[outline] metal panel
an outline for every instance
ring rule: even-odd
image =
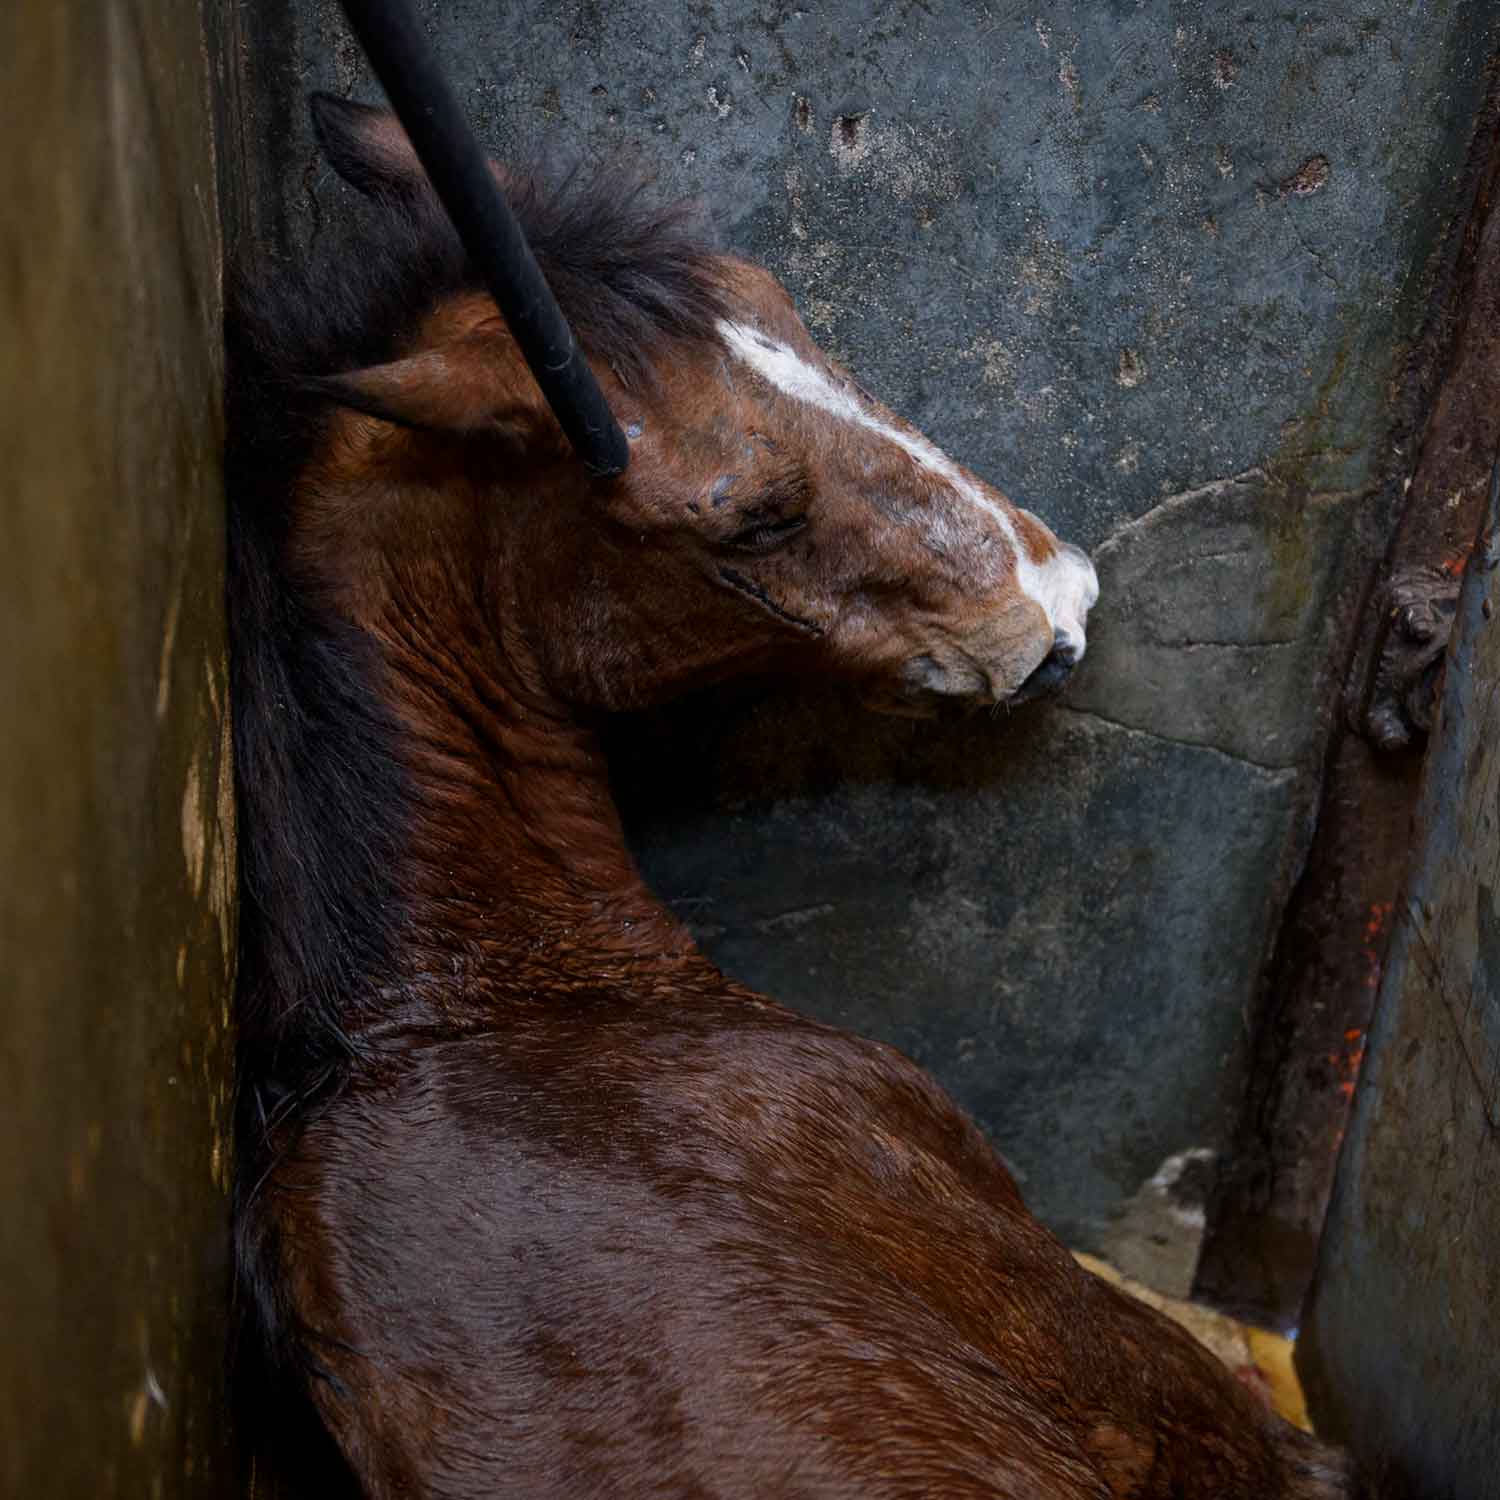
[[[21,1497],[218,1496],[234,1493],[223,1393],[234,842],[224,654],[219,242],[205,49],[196,0],[23,0],[0,11],[0,619],[0,1284],[0,1495]]]
[[[1389,1481],[1392,1494],[1479,1500],[1500,1496],[1500,1182],[1500,690],[1500,551],[1492,492],[1490,529],[1464,584],[1436,737],[1426,765],[1416,826],[1417,860],[1397,921],[1352,1126],[1346,1142],[1298,1360],[1319,1423],[1348,1442]]]

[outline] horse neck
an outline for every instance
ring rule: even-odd
[[[373,563],[350,596],[360,625],[375,643],[380,685],[398,727],[395,753],[406,780],[407,818],[398,896],[405,913],[396,967],[449,1014],[502,999],[672,974],[711,970],[685,930],[645,885],[628,850],[598,736],[588,721],[547,687],[529,645],[508,570],[524,565],[525,537],[488,533],[455,537],[417,587],[409,587],[409,563],[388,556]]]
[[[440,972],[442,959],[467,954],[490,989],[536,991],[537,985],[582,984],[632,968],[668,966],[697,957],[685,930],[647,889],[628,850],[596,733],[554,698],[521,686],[514,639],[485,659],[465,662],[464,677],[438,696],[422,690],[421,714],[411,716],[410,749],[403,757],[410,771],[412,800],[410,891],[422,973]],[[436,663],[425,652],[406,649],[388,655],[389,669],[409,705],[411,684],[426,684]]]

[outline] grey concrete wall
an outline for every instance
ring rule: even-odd
[[[1351,1129],[1345,1145],[1297,1360],[1320,1428],[1345,1439],[1386,1478],[1390,1494],[1432,1500],[1493,1500],[1500,1495],[1500,1036],[1500,618],[1500,510],[1493,510],[1485,552],[1470,567],[1450,655],[1441,719],[1427,760],[1416,828],[1420,849],[1397,920]]]
[[[943,445],[1097,553],[1104,589],[1088,660],[1064,704],[951,730],[890,725],[819,693],[722,698],[629,727],[618,744],[621,789],[645,868],[728,970],[797,1006],[894,1040],[936,1071],[994,1135],[1044,1216],[1076,1244],[1112,1253],[1148,1281],[1185,1291],[1204,1183],[1238,1101],[1260,967],[1303,849],[1354,603],[1385,538],[1408,460],[1387,447],[1394,391],[1426,306],[1424,271],[1456,208],[1461,166],[1500,17],[1478,0],[1419,6],[1379,0],[1315,9],[1236,3],[986,5],[949,0],[902,3],[610,0],[497,8],[486,0],[450,0],[426,20],[477,124],[502,155],[637,153],[659,169],[665,191],[703,194],[721,214],[726,240],[779,272],[829,349]],[[299,96],[310,87],[377,96],[331,0],[289,0],[275,11],[285,55],[262,63],[279,187],[271,235],[294,254],[346,200],[309,136]]]
[[[23,0],[0,8],[0,600],[0,1170],[0,1494],[17,1497],[183,1496],[232,1494],[223,1393],[233,829],[223,644],[219,241],[205,48],[196,0]]]

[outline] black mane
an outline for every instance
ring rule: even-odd
[[[284,1056],[291,1032],[322,1061],[346,1051],[333,1002],[348,983],[380,976],[380,930],[390,925],[389,892],[382,872],[397,852],[389,823],[401,811],[399,776],[386,751],[391,738],[359,639],[344,637],[289,575],[282,554],[292,490],[329,410],[318,377],[395,359],[439,302],[482,284],[436,200],[425,194],[412,201],[379,199],[294,273],[242,281],[232,289],[226,331],[229,360],[227,471],[231,522],[230,578],[243,817],[246,976],[265,981],[281,1014],[264,1015],[252,999],[241,1030],[272,1029],[283,1072],[318,1068]],[[653,203],[640,176],[612,166],[590,173],[575,170],[550,189],[534,171],[512,178],[508,196],[581,346],[631,384],[649,379],[653,363],[672,342],[711,340],[726,303],[718,256],[693,205]],[[264,1082],[264,1056],[248,1074],[253,1086]]]
[[[482,288],[482,279],[430,191],[409,199],[377,196],[354,221],[321,238],[313,258],[293,272],[243,278],[231,289],[229,319],[232,395],[243,398],[230,436],[282,449],[282,468],[295,470],[324,401],[307,384],[325,376],[398,358],[430,311],[448,296]],[[657,359],[674,343],[711,341],[728,307],[721,257],[702,208],[689,199],[661,205],[652,197],[650,179],[617,161],[589,170],[577,167],[550,184],[538,170],[514,173],[507,181],[507,198],[582,349],[629,385],[646,382]]]
[[[238,782],[241,910],[238,978],[237,1253],[248,1312],[273,1346],[288,1343],[271,1260],[254,1207],[257,1186],[308,1113],[339,1088],[357,1051],[343,1020],[375,1002],[392,974],[391,936],[403,918],[394,872],[402,857],[410,797],[372,651],[358,630],[331,616],[285,557],[294,487],[330,409],[317,378],[399,357],[431,310],[448,296],[480,286],[480,280],[436,202],[425,194],[413,201],[375,200],[348,226],[322,240],[306,266],[232,281],[226,320],[227,400],[228,584],[236,774]],[[583,349],[631,384],[649,379],[653,363],[675,342],[711,339],[725,303],[719,260],[698,213],[685,205],[655,206],[638,175],[608,168],[571,174],[551,190],[533,173],[512,180],[511,203]]]

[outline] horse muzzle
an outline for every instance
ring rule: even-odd
[[[1059,631],[1055,636],[1052,648],[1043,660],[1005,700],[1008,704],[1022,704],[1038,698],[1055,695],[1065,686],[1083,653],[1081,645],[1067,632]]]

